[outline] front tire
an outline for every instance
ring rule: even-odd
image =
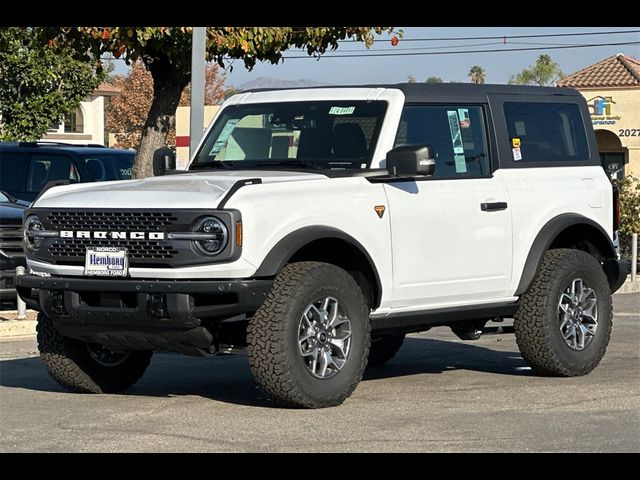
[[[534,280],[527,291],[521,296],[518,310],[514,316],[514,330],[518,346],[523,357],[535,373],[547,376],[580,376],[590,372],[598,365],[606,350],[612,330],[612,303],[608,281],[598,261],[592,256],[582,251],[567,249],[555,249],[547,252],[544,257]]]
[[[64,336],[58,332],[50,318],[43,313],[39,313],[37,320],[37,341],[41,359],[51,377],[64,388],[77,393],[116,393],[125,390],[137,382],[149,365],[153,351],[143,351],[115,352],[97,344],[81,341]]]
[[[281,405],[308,408],[320,408],[338,405],[351,395],[361,379],[369,350],[370,334],[369,309],[360,288],[349,274],[334,265],[316,262],[299,262],[286,265],[276,277],[272,289],[264,303],[249,322],[247,333],[247,351],[253,376],[271,400]]]

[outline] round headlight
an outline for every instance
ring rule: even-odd
[[[35,231],[40,231],[45,230],[41,222],[37,216],[33,215],[27,218],[24,224],[23,233],[23,238],[25,247],[30,250],[34,251],[40,248],[42,241],[42,237],[35,237],[31,234]]]
[[[198,240],[194,242],[199,251],[208,255],[215,255],[220,253],[226,247],[228,239],[228,232],[226,227],[222,221],[215,217],[205,217],[196,223],[193,229],[194,232],[207,235],[207,239]]]

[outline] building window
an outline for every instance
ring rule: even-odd
[[[82,112],[80,108],[77,108],[75,111],[67,116],[64,121],[64,133],[84,133],[84,120]]]

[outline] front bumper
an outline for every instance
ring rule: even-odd
[[[261,306],[272,285],[272,280],[259,279],[203,281],[163,281],[149,280],[51,277],[45,278],[33,275],[24,275],[17,278],[17,291],[29,306],[41,310],[52,319],[57,329],[64,335],[81,340],[98,342],[114,348],[164,350],[195,354],[201,354],[209,351],[213,341],[211,326],[217,322],[241,314],[250,315]]]

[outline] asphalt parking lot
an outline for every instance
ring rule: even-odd
[[[34,337],[0,341],[0,451],[83,451],[98,452],[127,451],[264,451],[269,452],[294,451],[343,452],[374,451],[491,451],[504,452],[553,451],[640,451],[640,294],[615,295],[615,320],[611,343],[602,364],[588,376],[568,379],[533,377],[519,354],[512,334],[485,335],[477,342],[461,342],[444,327],[410,337],[392,363],[368,373],[352,397],[341,406],[323,410],[288,410],[273,407],[261,397],[243,356],[200,359],[168,354],[157,354],[143,379],[124,395],[80,395],[68,393],[51,380],[38,360]]]

